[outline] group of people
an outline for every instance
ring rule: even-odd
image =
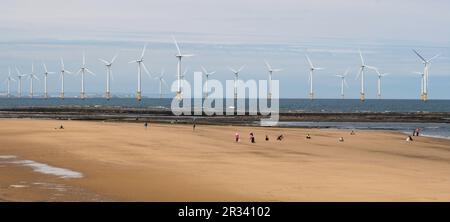
[[[416,130],[415,128],[411,137],[411,135],[409,135],[406,139],[406,141],[413,141],[413,139],[412,136],[413,136],[417,136],[417,138],[420,134],[421,129],[420,128],[416,128]]]
[[[252,132],[250,132],[249,137],[250,142],[252,143],[256,143],[255,134]],[[235,134],[235,142],[240,142],[240,135],[237,131]],[[283,134],[279,134],[281,135],[277,136],[277,140],[280,141],[284,139],[284,138]],[[269,141],[270,140],[268,135],[265,135],[265,141]]]

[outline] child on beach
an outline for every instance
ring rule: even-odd
[[[269,141],[269,138],[267,134],[265,137],[265,141]]]
[[[310,134],[307,134],[306,139],[311,139],[311,138]]]
[[[278,136],[277,139],[279,141],[281,141],[284,137],[282,134]]]
[[[253,133],[254,132],[250,132],[250,139],[251,143],[255,143],[255,137]]]
[[[236,132],[235,135],[235,142],[239,142],[240,141],[240,137],[239,133]]]

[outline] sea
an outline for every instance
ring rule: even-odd
[[[445,112],[450,112],[450,100],[429,100],[425,102],[419,100],[389,99],[369,99],[363,102],[357,99],[317,99],[313,100],[305,99],[280,99],[279,104],[280,112],[330,113],[390,113],[388,112],[411,113],[418,112],[422,113]],[[107,100],[104,98],[88,98],[84,100],[77,98],[67,98],[63,100],[56,98],[42,99],[44,98],[0,98],[0,108],[39,107],[111,107],[160,109],[169,110],[172,102],[172,98],[143,98],[140,102],[133,98],[114,98]],[[416,128],[420,128],[424,136],[436,137],[450,139],[450,123],[412,123],[372,122],[280,122],[279,126],[300,127],[333,128],[345,129],[370,130],[393,130],[409,134]],[[223,100],[224,108],[229,108],[227,102]]]

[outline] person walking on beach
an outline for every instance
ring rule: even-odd
[[[269,138],[267,134],[265,137],[265,141],[269,141]]]
[[[250,132],[250,141],[251,143],[255,143],[255,137],[253,133],[254,132]]]
[[[148,123],[146,121],[144,124],[145,129],[147,129],[148,125]]]
[[[236,143],[240,141],[240,136],[238,132],[236,132],[235,135],[235,141]]]
[[[193,123],[193,131],[195,131],[196,125],[197,124]]]

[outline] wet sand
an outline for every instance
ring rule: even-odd
[[[120,123],[50,120],[12,119],[0,119],[0,156],[13,155],[22,160],[30,160],[82,173],[83,178],[65,178],[33,171],[31,167],[0,161],[0,200],[9,201],[225,201],[448,201],[450,197],[450,140],[419,137],[412,142],[406,142],[403,134],[385,131],[359,131],[353,136],[346,130],[275,128],[232,126],[197,125],[194,132],[191,125],[175,124],[152,124],[145,130],[142,123]],[[247,137],[251,130],[256,134],[256,144],[250,144]],[[242,142],[234,143],[234,132],[240,132]],[[284,141],[274,140],[280,134],[284,135]],[[270,142],[263,141],[266,134],[271,138]],[[304,139],[307,133],[311,134],[312,140]],[[65,130],[57,129],[63,123]],[[346,142],[337,141],[342,136]]]

